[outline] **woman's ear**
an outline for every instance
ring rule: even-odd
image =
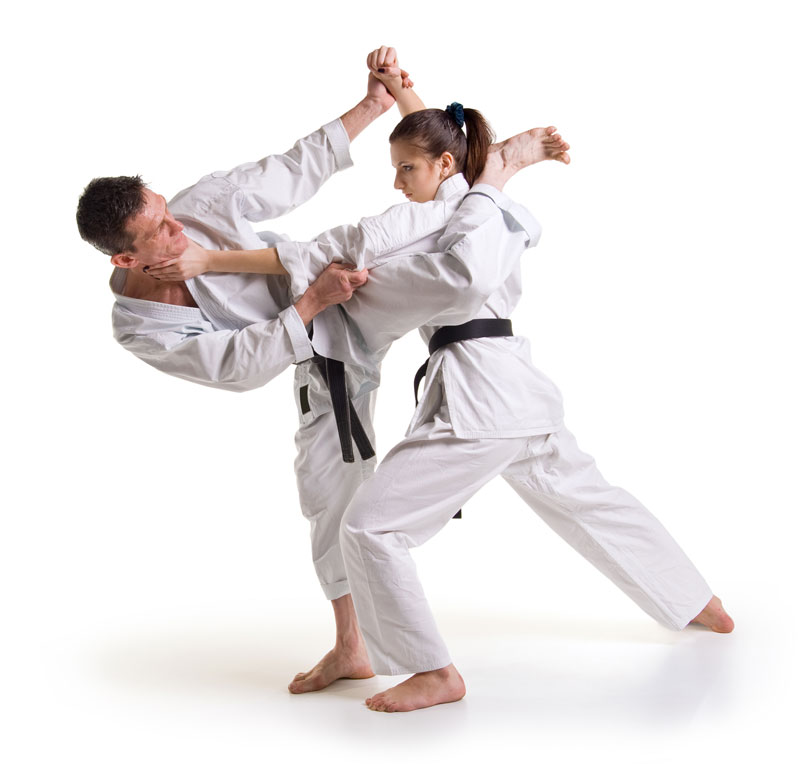
[[[444,152],[440,157],[439,161],[441,162],[441,169],[440,178],[442,180],[454,174],[455,164],[453,155],[449,152]]]

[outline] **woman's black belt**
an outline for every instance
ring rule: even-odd
[[[433,334],[428,344],[429,356],[442,347],[454,342],[487,337],[504,337],[513,336],[511,319],[487,319],[475,319],[460,325],[442,327]],[[415,404],[418,403],[418,388],[422,378],[426,375],[429,357],[415,374],[414,385]]]
[[[511,319],[475,319],[460,325],[440,327],[432,336],[428,344],[429,354],[431,355],[438,349],[454,342],[487,337],[502,337],[513,336]],[[426,374],[430,356],[415,374],[414,385],[415,404],[418,403],[418,391],[419,383]],[[460,508],[453,518],[459,520],[462,516],[462,511]]]

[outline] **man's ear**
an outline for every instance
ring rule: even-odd
[[[123,253],[119,253],[111,256],[110,260],[112,264],[118,267],[128,269],[135,268],[139,265],[139,261],[131,255]]]

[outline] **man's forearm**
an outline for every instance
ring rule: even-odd
[[[351,141],[357,136],[370,124],[378,117],[382,115],[386,110],[385,106],[376,99],[367,96],[354,107],[341,116],[341,121]]]

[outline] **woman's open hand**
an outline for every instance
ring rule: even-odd
[[[158,280],[167,281],[184,281],[206,272],[210,269],[210,253],[195,242],[189,239],[189,244],[182,254],[178,257],[153,266],[147,266],[143,269],[146,274]]]

